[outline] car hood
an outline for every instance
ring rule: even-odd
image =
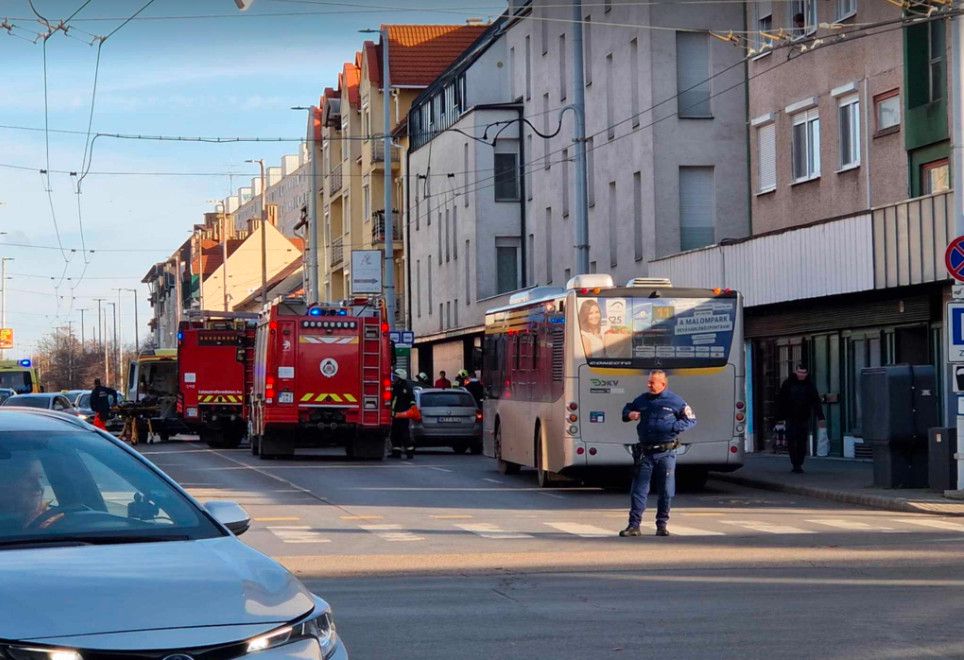
[[[297,579],[277,563],[230,536],[204,540],[12,550],[0,550],[0,638],[39,641],[45,639],[204,626],[268,627],[294,619],[314,608],[314,598]]]

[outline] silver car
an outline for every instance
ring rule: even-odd
[[[416,447],[450,447],[457,453],[470,452],[479,455],[482,451],[482,414],[471,394],[463,388],[423,388],[415,390],[416,404],[421,414],[421,420],[410,423],[410,430]]]
[[[262,659],[287,658],[347,660],[347,651],[336,633],[330,607],[274,561],[236,539],[251,523],[243,509],[231,502],[209,502],[203,507],[137,452],[74,417],[47,411],[6,407],[0,410],[0,576],[0,657],[21,660],[82,660],[86,658],[193,659],[238,658],[250,655]]]

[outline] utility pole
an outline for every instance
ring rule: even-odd
[[[2,257],[0,260],[0,288],[0,315],[0,327],[5,328],[6,326],[5,314],[6,308],[5,302],[7,286],[6,285],[6,265],[8,261],[14,260],[14,258],[8,257]],[[6,354],[6,349],[0,349],[0,359],[5,358]]]
[[[221,203],[220,225],[222,249],[222,281],[223,307],[225,312],[229,311],[228,306],[227,279],[228,275],[227,265],[228,261],[227,226],[227,216],[223,202]]]
[[[964,73],[961,69],[964,64],[964,27],[960,14],[956,14],[950,19],[951,27],[951,45],[952,65],[950,71],[951,103],[950,116],[952,144],[951,155],[951,169],[955,236],[964,236],[964,105]],[[964,492],[964,415],[960,414],[961,410],[960,402],[962,397],[958,396],[956,424],[958,442],[955,457],[957,461],[957,492]],[[952,10],[962,10],[961,2],[953,2]],[[953,365],[948,365],[948,371],[953,372]]]
[[[98,305],[97,309],[98,311],[98,315],[97,340],[99,345],[99,349],[104,349],[103,343],[102,316],[102,308],[101,304],[105,300],[101,298],[94,298]]]
[[[117,304],[113,302],[109,302],[108,305],[112,307],[113,335],[113,349],[111,352],[111,359],[113,362],[115,377],[118,370],[117,347]]]
[[[77,311],[79,311],[81,315],[81,345],[82,351],[85,344],[85,334],[84,313],[88,310],[85,308],[81,308]]]
[[[587,159],[585,133],[585,94],[582,11],[581,0],[572,0],[573,59],[572,74],[573,86],[573,107],[575,114],[573,142],[575,150],[575,193],[576,221],[574,225],[575,236],[576,268],[575,274],[584,274],[589,272],[589,243],[587,189]]]
[[[134,293],[134,324],[135,346],[135,353],[139,353],[139,331],[138,327],[139,323],[139,317],[137,303],[137,288],[122,288],[118,291],[126,291]]]
[[[261,253],[261,294],[260,294],[262,305],[267,304],[267,262],[266,255],[267,251],[266,242],[266,224],[267,226],[266,205],[265,174],[264,159],[250,159],[245,161],[248,163],[258,163],[260,169],[261,195],[260,206],[261,228],[261,239],[260,243]]]

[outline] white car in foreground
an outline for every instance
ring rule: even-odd
[[[250,526],[246,512],[233,502],[209,502],[203,507],[143,457],[119,441],[70,416],[46,411],[4,407],[0,412],[0,572],[0,658],[15,660],[100,660],[104,659],[217,660],[229,658],[347,660],[347,651],[337,635],[328,603],[309,592],[288,570],[235,538]]]

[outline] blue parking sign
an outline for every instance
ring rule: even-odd
[[[947,349],[948,357],[949,362],[964,362],[964,303],[956,302],[952,302],[947,305],[948,345]]]

